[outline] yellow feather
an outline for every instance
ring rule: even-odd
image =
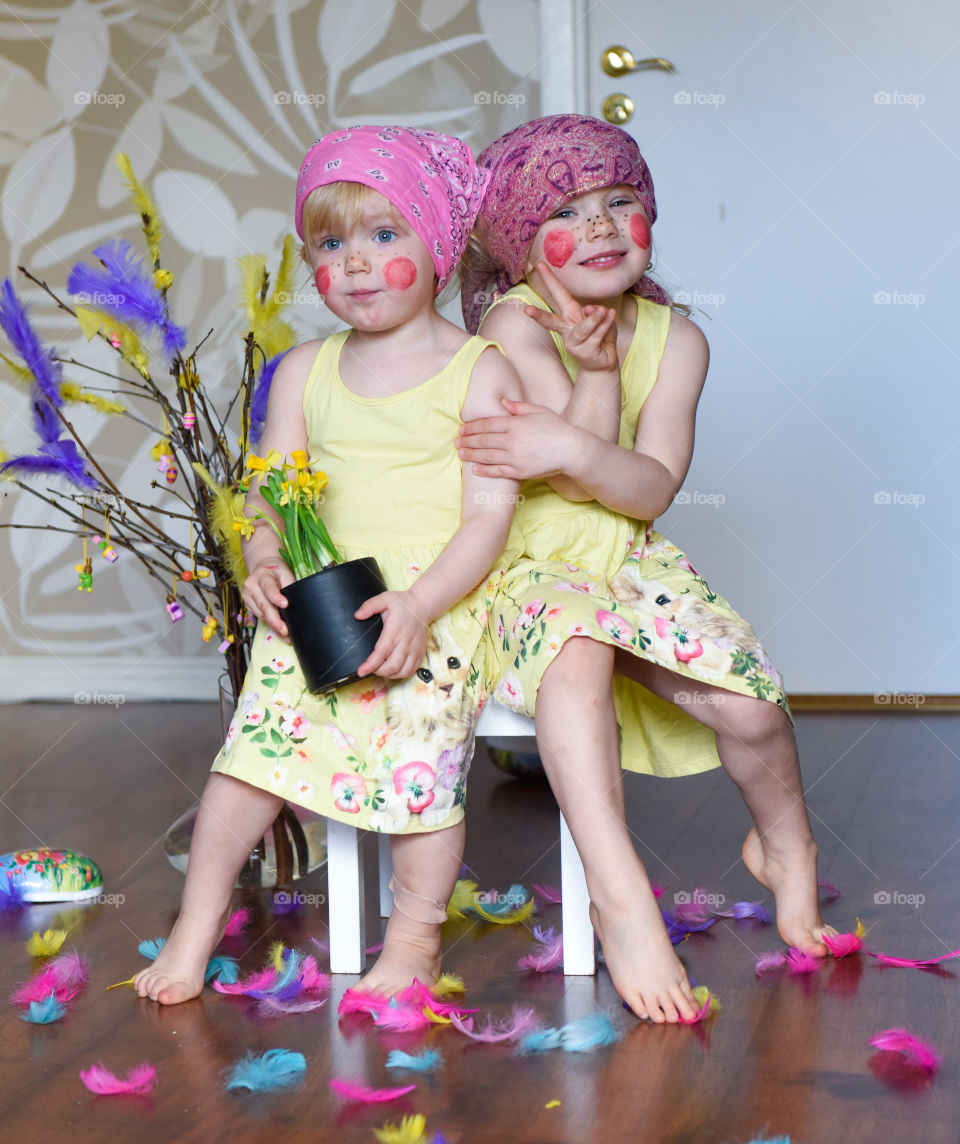
[[[424,1135],[426,1124],[425,1117],[422,1113],[403,1118],[399,1126],[388,1122],[378,1129],[373,1129],[374,1134],[381,1144],[418,1144],[425,1139]]]
[[[270,947],[269,959],[275,969],[280,973],[284,967],[283,964],[283,957],[285,950],[284,944],[282,940],[276,940]]]
[[[115,983],[105,988],[108,991],[119,987],[128,986],[132,986],[134,982],[135,978],[134,977],[121,982]]]
[[[79,403],[84,403],[92,406],[101,412],[111,414],[120,414],[126,412],[126,407],[121,403],[113,401],[85,391],[76,383],[67,381],[60,386],[60,393],[64,400]]]
[[[488,912],[481,901],[479,894],[474,894],[472,908],[480,917],[487,921],[502,925],[519,924],[529,919],[535,908],[535,901],[531,898],[516,909],[505,915],[500,915]]]
[[[47,929],[42,935],[36,930],[26,944],[28,955],[34,958],[50,957],[58,952],[66,939],[67,931],[62,929]]]
[[[855,932],[856,936],[862,939],[865,936],[866,932],[862,922],[858,916],[857,920],[857,924]]]
[[[129,326],[113,318],[108,314],[90,307],[76,306],[76,317],[82,331],[89,341],[101,331],[116,335],[120,343],[118,348],[122,358],[134,367],[143,376],[148,376],[149,358],[136,332]]]
[[[221,553],[227,566],[230,577],[238,587],[242,587],[247,575],[247,571],[242,551],[240,534],[233,529],[233,521],[243,514],[245,495],[239,492],[234,493],[225,486],[217,484],[203,465],[194,462],[192,467],[202,479],[212,495],[208,510],[210,523],[221,544]]]
[[[292,236],[286,235],[284,242],[283,251],[275,285],[271,293],[265,255],[244,255],[238,259],[241,271],[241,300],[255,340],[268,360],[294,344],[296,336],[291,326],[281,316],[281,310],[292,300],[294,271],[297,263],[297,245]],[[260,296],[266,287],[266,296],[262,301]]]
[[[0,352],[0,357],[14,373],[15,376],[18,381],[29,385],[33,381],[33,376],[30,370],[9,358]]]
[[[441,996],[460,993],[465,993],[465,985],[461,977],[457,975],[444,973],[438,979],[433,987],[433,991],[436,995]]]
[[[131,192],[134,203],[141,217],[141,224],[151,257],[156,265],[159,260],[159,243],[162,236],[159,213],[149,193],[135,176],[129,157],[123,153],[116,155],[116,162]]]
[[[476,882],[465,880],[457,880],[453,892],[447,906],[447,920],[454,920],[463,918],[467,909],[473,907],[474,897],[478,887]]]
[[[702,1007],[705,1002],[709,1002],[708,1015],[719,1011],[720,1005],[716,997],[712,995],[706,986],[695,986],[692,990],[698,1008]]]
[[[439,1024],[453,1024],[450,1018],[445,1016],[436,1014],[429,1006],[424,1006],[423,1013],[431,1022]]]

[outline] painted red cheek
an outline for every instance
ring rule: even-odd
[[[315,283],[318,291],[322,296],[329,292],[331,282],[329,269],[325,266],[320,266],[315,273]]]
[[[630,223],[630,231],[631,237],[635,244],[642,249],[649,249],[650,245],[650,229],[646,219],[642,214],[638,213],[631,216]]]
[[[560,229],[548,231],[544,237],[544,254],[550,265],[559,268],[563,266],[570,258],[573,253],[575,244],[573,236],[568,231]]]
[[[417,269],[415,264],[411,259],[403,257],[396,257],[387,262],[384,267],[384,279],[388,286],[399,289],[404,290],[412,286],[417,279]]]

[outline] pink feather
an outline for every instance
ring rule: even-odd
[[[324,954],[329,954],[329,942],[318,939],[311,936],[310,939],[320,952]]]
[[[894,967],[931,968],[940,962],[954,958],[960,955],[960,949],[935,958],[927,959],[910,959],[891,957],[881,953],[876,953],[868,950],[864,951],[876,959],[879,964]]]
[[[532,888],[540,898],[544,904],[560,904],[562,901],[562,896],[560,890],[551,885],[542,885],[534,883]]]
[[[476,1009],[465,1009],[462,1002],[452,1002],[443,1000],[416,978],[412,984],[396,995],[395,1001],[401,1005],[410,1005],[421,1010],[428,1006],[433,1013],[439,1016],[447,1016],[453,1013],[476,1012]]]
[[[818,877],[817,881],[818,887],[826,892],[825,899],[831,901],[836,899],[842,896],[842,892],[835,886],[823,878]]]
[[[651,883],[651,889],[653,893],[655,898],[661,897],[665,891],[665,887],[659,884],[655,883]]]
[[[304,958],[301,971],[301,983],[305,992],[320,992],[330,988],[330,977],[319,970],[315,959],[311,954]]]
[[[258,1002],[258,1010],[263,1014],[286,1013],[300,1013],[315,1010],[326,1004],[327,999],[323,998],[310,1001],[278,1001],[268,995],[260,998]]]
[[[114,1075],[100,1063],[95,1064],[88,1070],[81,1070],[80,1077],[86,1088],[97,1095],[108,1095],[132,1093],[141,1094],[149,1092],[155,1083],[156,1068],[145,1061],[143,1063],[129,1070],[125,1078],[121,1079]]]
[[[499,1027],[489,1017],[482,1029],[475,1031],[472,1018],[463,1019],[458,1014],[451,1014],[451,1022],[456,1029],[472,1040],[485,1043],[495,1043],[515,1040],[532,1030],[537,1024],[536,1012],[531,1008],[523,1009],[518,1007],[513,1010],[510,1019],[501,1023]]]
[[[18,987],[11,996],[14,1003],[23,1006],[27,1006],[32,1002],[46,1001],[52,993],[58,1002],[65,1003],[74,999],[88,981],[88,972],[85,960],[74,950],[66,954],[56,958],[32,976],[29,980]]]
[[[396,1006],[389,1005],[379,1010],[376,1014],[372,1014],[374,1026],[379,1029],[401,1032],[413,1031],[424,1028],[431,1024],[430,1019],[416,1006],[408,1004],[400,1004]]]
[[[870,1039],[869,1044],[876,1049],[901,1053],[907,1062],[932,1074],[940,1068],[940,1058],[933,1046],[901,1028],[894,1028],[879,1032]]]
[[[703,1003],[691,1018],[685,1018],[678,1013],[678,1022],[685,1024],[693,1024],[698,1023],[706,1018],[710,1014],[711,996],[708,992]]]
[[[338,1014],[342,1016],[354,1012],[366,1013],[371,1015],[390,1005],[390,998],[386,995],[350,987],[344,993],[338,1008]]]
[[[230,917],[224,929],[224,936],[227,937],[237,936],[243,932],[250,922],[251,912],[249,908],[243,907],[235,911]]]
[[[755,965],[755,972],[758,976],[771,969],[781,967],[786,963],[787,957],[782,951],[775,951],[762,954],[758,956]]]
[[[270,965],[246,978],[230,984],[225,984],[215,978],[211,983],[214,990],[229,995],[242,995],[252,990],[265,990],[277,980],[277,971]]]
[[[832,935],[824,934],[822,940],[834,957],[840,958],[859,951],[863,949],[863,940],[859,935],[853,932],[843,933],[844,934]]]
[[[526,955],[517,962],[518,969],[531,969],[537,972],[546,972],[559,966],[563,959],[563,944],[562,933],[556,937],[553,926],[544,931],[540,926],[535,926],[534,935],[539,947],[535,952]]]
[[[332,1078],[329,1083],[333,1091],[345,1099],[367,1103],[379,1103],[391,1101],[408,1094],[416,1089],[416,1084],[392,1088],[374,1089],[358,1083],[338,1078]]]
[[[807,953],[795,948],[789,948],[786,955],[786,961],[791,974],[804,974],[817,972],[822,968],[823,960],[814,957]]]

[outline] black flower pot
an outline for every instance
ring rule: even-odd
[[[288,585],[282,590],[289,604],[281,611],[309,689],[313,692],[330,690],[358,679],[357,670],[373,650],[383,627],[379,614],[362,621],[354,618],[354,613],[364,601],[387,590],[378,565],[374,558],[362,558],[331,566]]]

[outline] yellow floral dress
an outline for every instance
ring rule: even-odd
[[[584,635],[664,667],[692,681],[767,700],[788,710],[782,679],[748,623],[699,575],[686,555],[647,522],[633,520],[593,502],[571,502],[554,492],[544,480],[525,482],[514,523],[522,538],[523,556],[511,566],[498,591],[489,618],[497,700],[516,712],[533,715],[541,677],[567,639]],[[618,675],[614,682],[614,696],[621,733],[622,767],[633,771],[668,776],[696,773],[719,765],[714,734],[680,706],[662,700],[637,683]],[[619,445],[632,449],[641,407],[656,381],[670,322],[669,308],[638,297],[636,330],[622,364],[622,409]],[[497,305],[513,299],[549,310],[548,305],[524,282],[506,293]],[[558,334],[551,335],[570,378],[576,380],[577,364],[566,352]],[[693,690],[686,695],[689,705],[698,702]]]
[[[475,726],[488,690],[487,613],[503,568],[429,627],[427,656],[414,676],[401,682],[373,676],[324,694],[309,693],[292,647],[261,622],[255,635],[249,669],[230,730],[212,768],[272,792],[294,803],[363,828],[392,833],[414,833],[452,826],[463,817],[467,772],[473,755]],[[339,373],[340,354],[351,330],[327,338],[318,353],[305,386],[303,401],[311,460],[328,474],[322,517],[344,560],[373,555],[390,590],[405,590],[438,557],[461,523],[461,464],[454,447],[474,363],[493,342],[473,336],[436,375],[402,394],[368,399],[349,391]]]

